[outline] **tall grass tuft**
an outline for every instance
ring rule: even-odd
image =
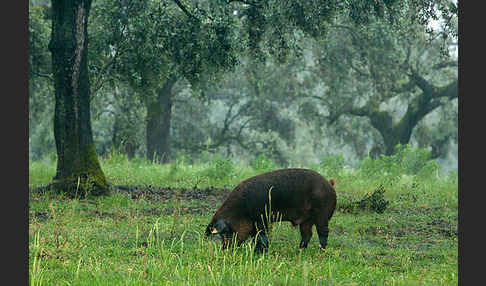
[[[40,232],[36,232],[33,238],[32,249],[28,252],[32,254],[32,264],[30,268],[29,275],[29,286],[39,286],[43,285],[44,274],[44,270],[42,264],[43,249],[40,244]]]

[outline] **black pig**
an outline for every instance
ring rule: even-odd
[[[301,239],[299,248],[306,248],[312,236],[312,227],[315,223],[321,247],[324,251],[327,245],[328,235],[328,223],[332,216],[336,206],[336,193],[334,189],[335,179],[328,181],[318,173],[312,170],[295,168],[278,170],[261,174],[243,181],[234,188],[222,205],[216,212],[205,231],[206,235],[219,234],[223,240],[222,247],[227,248],[231,243],[234,234],[238,245],[242,243],[249,237],[256,237],[256,251],[262,251],[268,248],[268,241],[266,233],[269,223],[278,220],[289,221],[295,226],[300,225]]]

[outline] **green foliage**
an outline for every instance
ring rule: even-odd
[[[440,167],[437,162],[429,160],[430,154],[429,150],[421,148],[412,148],[410,144],[404,145],[398,144],[395,149],[396,151],[393,155],[387,156],[382,154],[376,159],[372,159],[371,157],[367,157],[360,162],[359,172],[363,178],[381,179],[384,184],[388,185],[400,179],[404,175],[409,175],[418,176],[422,178],[433,178],[437,173]]]
[[[252,160],[250,164],[252,168],[260,173],[271,171],[277,168],[273,160],[272,160],[265,154],[263,153],[259,155],[253,160]]]
[[[210,160],[209,166],[204,172],[207,177],[213,180],[222,180],[226,179],[230,177],[234,171],[234,165],[231,159],[232,158],[225,158],[221,156],[216,156],[216,158],[211,161]]]
[[[53,82],[52,77],[51,56],[48,49],[51,31],[51,24],[46,14],[50,11],[47,6],[36,6],[30,2],[29,9],[29,93],[29,157],[35,160],[39,160],[48,154],[55,152],[52,116],[54,109]],[[36,3],[40,5],[45,3]]]
[[[183,170],[183,169],[186,164],[187,160],[186,156],[182,154],[178,154],[175,161],[169,164],[170,166],[169,172],[168,175],[169,178],[173,178],[176,177],[177,173],[178,173]]]
[[[454,126],[458,116],[453,113],[445,119],[442,113],[433,112],[436,107],[448,105],[455,98],[454,93],[447,95],[443,92],[434,97],[424,96],[423,83],[438,90],[453,86],[457,83],[457,56],[451,53],[446,56],[440,56],[441,47],[449,48],[454,38],[454,33],[443,34],[444,38],[438,37],[439,32],[431,39],[427,39],[427,29],[423,26],[428,21],[420,22],[415,16],[427,20],[437,3],[425,1],[421,3],[428,12],[424,15],[419,7],[406,1],[395,1],[394,8],[389,11],[398,21],[391,25],[373,13],[360,13],[377,7],[373,1],[352,1],[343,13],[348,15],[336,19],[335,25],[329,31],[325,40],[316,42],[313,54],[318,68],[308,75],[307,84],[302,86],[308,91],[301,93],[310,94],[320,86],[327,87],[318,95],[323,98],[319,102],[330,115],[312,116],[316,126],[326,127],[322,122],[324,117],[330,121],[334,130],[332,134],[344,141],[355,150],[357,154],[367,154],[362,146],[371,141],[378,145],[386,145],[381,153],[390,154],[396,142],[408,143],[411,129],[421,148],[432,146],[440,152],[447,151],[447,143],[454,138],[458,130]],[[452,11],[448,16],[452,26],[458,17]],[[429,104],[426,98],[438,98],[442,99]],[[392,122],[403,122],[400,131]],[[439,124],[432,124],[432,120],[442,116]],[[417,124],[429,126],[418,129]],[[354,117],[358,123],[352,126]],[[385,138],[390,134],[394,134],[392,138]],[[363,144],[363,137],[368,139]],[[401,9],[408,11],[402,14]],[[312,100],[311,105],[317,102]],[[432,116],[423,118],[428,114]]]
[[[39,160],[32,161],[31,159],[29,162],[29,186],[37,186],[46,185],[51,183],[52,179],[55,175],[56,171],[57,157],[55,156],[48,156],[46,155]],[[51,155],[56,153],[50,153]]]
[[[35,160],[42,160],[43,156],[48,156],[51,154],[55,154],[56,151],[53,133],[53,125],[52,118],[48,118],[51,120],[47,120],[49,112],[54,108],[48,107],[46,109],[32,112],[36,112],[36,114],[30,114],[34,117],[45,115],[46,116],[38,121],[29,121],[29,155],[30,159]]]
[[[458,172],[456,171],[450,171],[448,174],[447,179],[449,183],[453,185],[457,185],[458,183]]]
[[[51,57],[48,48],[50,38],[51,28],[49,19],[46,16],[49,10],[48,6],[35,6],[29,5],[29,77],[31,81],[40,77],[48,77],[51,72]]]
[[[428,161],[416,174],[419,179],[426,179],[437,178],[439,173],[440,167],[439,163],[435,161]]]
[[[103,72],[103,66],[107,63],[113,67],[110,71],[128,82],[131,87],[139,91],[139,96],[146,100],[152,100],[152,91],[161,86],[170,74],[177,74],[179,78],[184,78],[195,84],[207,80],[214,80],[218,72],[232,68],[238,63],[237,54],[239,43],[236,24],[231,10],[219,5],[211,9],[189,9],[190,17],[172,1],[147,1],[139,2],[104,0],[97,5],[93,6],[92,17],[93,21],[92,32],[97,35],[99,40],[93,44],[105,59],[96,56],[98,69]]]
[[[111,185],[128,185],[177,186],[192,187],[196,185],[200,188],[215,186],[221,187],[231,185],[235,185],[248,177],[279,168],[266,154],[261,154],[248,164],[241,162],[235,162],[232,158],[219,155],[213,157],[206,153],[205,160],[191,160],[183,154],[178,155],[173,163],[165,164],[155,164],[142,158],[135,158],[129,159],[126,154],[113,151],[100,158],[102,168]],[[417,185],[419,181],[429,184],[435,184],[444,178],[439,172],[439,164],[435,161],[425,159],[424,150],[407,147],[402,147],[400,155],[388,156],[382,156],[376,159],[365,157],[356,168],[344,165],[340,155],[326,156],[320,164],[308,167],[317,171],[327,178],[333,177],[337,179],[337,189],[345,188],[358,189],[362,190],[361,196],[382,184],[388,189],[392,186],[404,184],[408,187]],[[52,157],[46,156],[41,160],[31,161],[29,170],[31,186],[45,185],[50,183],[55,174],[56,160],[55,153]],[[457,185],[457,172],[451,172],[444,179],[452,185]],[[416,160],[420,158],[427,161]],[[409,163],[415,161],[414,165]],[[422,167],[417,169],[417,165]]]
[[[382,174],[381,172],[383,168],[382,169],[382,164],[379,163],[382,161],[378,161],[381,159],[372,159],[371,157],[367,156],[360,163],[359,170],[363,178],[364,177],[369,177],[374,176],[378,174]]]
[[[216,1],[188,2],[183,3],[196,18],[187,15],[172,1],[144,1],[140,2],[104,0],[93,3],[90,13],[89,30],[89,68],[92,91],[93,134],[98,154],[105,154],[114,145],[122,145],[137,156],[144,156],[143,144],[145,137],[144,105],[126,98],[148,99],[155,95],[154,90],[165,82],[168,74],[176,73],[182,82],[186,75],[193,83],[198,80],[204,81],[199,90],[182,97],[177,94],[174,101],[170,143],[173,151],[182,151],[192,157],[200,153],[202,143],[209,137],[218,144],[219,135],[225,131],[223,141],[216,149],[223,154],[249,158],[264,151],[281,166],[293,160],[297,124],[309,124],[311,115],[317,126],[327,127],[324,109],[319,103],[329,103],[330,112],[337,112],[357,100],[363,100],[380,95],[389,95],[389,89],[407,81],[406,74],[401,68],[407,54],[407,41],[423,43],[423,29],[415,26],[410,28],[418,33],[397,38],[395,28],[410,27],[399,21],[387,26],[388,20],[402,20],[407,4],[390,3],[383,7],[383,16],[377,14],[374,2],[339,3],[334,1],[325,4],[306,1],[300,3],[269,1],[262,5],[245,5],[239,1],[224,3]],[[40,76],[35,85],[43,85],[31,93],[29,108],[32,158],[36,159],[54,149],[51,121],[47,115],[53,112],[52,91],[46,86],[47,78]],[[29,14],[31,72],[49,75],[50,55],[47,47],[50,34],[50,20],[43,16],[43,8],[36,7]],[[330,138],[354,148],[359,159],[367,152],[364,147],[371,140],[376,142],[379,136],[362,117],[355,120],[338,120]],[[427,61],[420,58],[419,69],[439,83],[453,77],[453,72],[439,73],[431,68],[444,62],[435,54],[436,44],[427,48]],[[264,64],[258,64],[243,51],[250,47],[247,43],[254,43],[262,53],[269,56]],[[302,105],[303,116],[297,116],[291,111],[299,104],[298,97],[307,97],[308,106]],[[227,108],[219,109],[213,105],[205,105],[191,97],[210,97],[215,94],[210,100]],[[228,112],[228,128],[222,127],[220,119],[209,123],[209,118],[220,117],[232,106],[232,112]],[[215,91],[213,78],[231,78]],[[448,123],[440,138],[446,137],[456,125]],[[236,64],[244,67],[235,73],[220,73],[232,70]],[[424,54],[412,48],[411,59]],[[419,134],[435,134],[436,128],[430,128]],[[429,146],[432,139],[423,140],[422,147]],[[429,7],[426,1],[413,7],[419,10],[422,5]],[[322,136],[314,136],[314,147]],[[271,140],[271,149],[256,142],[268,144]],[[453,116],[442,122],[455,122]],[[322,94],[324,101],[315,101]],[[374,87],[380,90],[385,92],[373,92]],[[246,111],[239,107],[250,106]],[[323,154],[316,152],[316,159]],[[309,40],[315,36],[319,41]],[[326,87],[320,95],[321,86]],[[255,78],[249,81],[248,74]]]
[[[176,161],[170,164],[170,169],[168,175],[169,178],[173,178],[178,172],[180,170],[179,165],[180,167],[180,162],[176,160]]]
[[[128,158],[127,154],[125,154],[115,149],[114,149],[106,156],[105,161],[106,163],[112,165],[123,165],[127,163],[128,162]]]
[[[344,161],[344,157],[340,154],[336,155],[332,155],[324,156],[322,160],[321,159],[320,167],[327,178],[336,177],[340,175],[340,174],[343,170],[345,165]]]
[[[394,148],[396,148],[395,155],[389,156],[393,158],[392,160],[396,162],[405,174],[413,175],[417,174],[426,166],[429,161],[430,157],[430,151],[426,149],[422,148],[412,148],[410,144],[403,145],[399,144]]]

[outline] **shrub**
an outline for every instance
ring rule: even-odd
[[[376,159],[369,158],[369,156],[362,160],[359,169],[360,174],[363,178],[367,178],[375,180],[380,179],[383,184],[391,184],[397,180],[403,175],[414,175],[419,176],[422,178],[430,178],[435,175],[439,167],[438,163],[430,160],[430,151],[423,148],[412,148],[410,144],[403,145],[398,144],[395,149],[395,154],[387,156],[382,154]]]
[[[396,147],[396,151],[394,156],[396,161],[400,168],[407,174],[411,175],[415,175],[422,171],[423,168],[428,164],[430,164],[430,151],[426,149],[422,148],[412,148],[410,144],[403,145],[399,144]]]
[[[324,174],[328,177],[335,177],[339,175],[342,171],[344,168],[344,160],[343,156],[339,154],[340,155],[332,155],[324,156],[321,162],[320,166],[323,171]]]
[[[254,170],[258,171],[260,173],[271,171],[276,169],[276,166],[274,162],[268,157],[264,154],[261,154],[253,160],[250,164]]]
[[[447,179],[448,182],[453,185],[457,185],[458,183],[458,172],[454,170],[450,170],[448,174]]]
[[[186,161],[186,156],[182,154],[178,153],[176,156],[176,160],[172,163],[170,165],[169,173],[169,177],[174,177],[181,169],[184,165]]]
[[[389,201],[384,198],[385,189],[383,185],[380,185],[374,192],[370,194],[366,194],[362,199],[358,201],[354,201],[350,198],[345,198],[345,201],[339,205],[339,209],[345,212],[349,212],[354,213],[358,210],[367,211],[373,211],[379,214],[383,213],[386,209],[389,203]]]
[[[220,180],[227,178],[229,178],[234,171],[234,165],[231,159],[232,158],[226,158],[219,156],[216,157],[216,158],[211,161],[208,168],[204,171],[204,175],[211,179],[215,179]]]
[[[438,173],[440,169],[440,166],[438,162],[434,161],[429,161],[421,168],[417,174],[417,176],[421,179],[425,179],[436,178]]]

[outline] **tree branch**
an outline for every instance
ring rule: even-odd
[[[414,83],[423,91],[424,95],[429,96],[430,96],[436,93],[436,87],[431,84],[414,70],[412,69],[411,74],[410,72],[409,76]]]
[[[454,98],[458,96],[457,89],[458,91],[458,81],[457,79],[453,81],[447,85],[443,87],[437,87],[431,84],[425,79],[416,72],[412,70],[412,74],[410,76],[415,84],[423,91],[423,94],[419,96],[429,99],[443,97],[447,97],[450,99]]]
[[[222,139],[228,130],[232,120],[230,116],[231,116],[232,111],[235,104],[231,104],[226,114],[223,124],[223,128],[221,131],[219,137],[218,135],[219,141],[222,141]]]
[[[395,93],[399,93],[408,92],[412,90],[416,85],[414,81],[408,81],[408,82],[399,86],[391,88],[391,91]]]
[[[371,113],[368,107],[366,106],[359,108],[352,108],[348,109],[346,113],[348,113],[352,115],[359,116],[370,116],[371,114]]]
[[[456,61],[448,61],[450,62],[445,62],[439,63],[433,66],[432,68],[437,70],[448,67],[456,67],[458,66],[458,62]]]
[[[356,67],[353,63],[352,61],[353,60],[349,61],[349,64],[352,69],[359,75],[363,77],[368,78],[370,77],[369,74],[368,74],[360,69],[361,68]]]
[[[443,87],[439,89],[438,93],[438,97],[446,97],[450,99],[457,98],[458,96],[458,81],[456,78],[455,80],[446,86]]]
[[[51,81],[53,81],[54,80],[52,74],[46,74],[34,71],[32,71],[32,74],[37,76],[40,77],[46,78],[50,80]]]
[[[115,48],[115,53],[111,59],[101,68],[101,72],[99,72],[100,76],[96,78],[94,84],[93,82],[92,87],[91,98],[93,98],[97,93],[104,85],[108,80],[109,76],[107,76],[109,69],[113,67],[120,56],[124,54],[124,53],[128,51],[128,47],[125,47],[125,49],[122,49],[119,45],[116,50]]]
[[[185,4],[182,4],[180,0],[173,0],[174,4],[175,2],[177,6],[190,18],[192,18],[199,21],[199,18],[198,18],[188,11],[188,9],[183,5]]]
[[[370,114],[369,110],[366,106],[364,107],[358,108],[352,107],[344,108],[343,110],[331,113],[327,118],[328,120],[328,124],[331,125],[335,123],[339,118],[340,116],[345,114],[349,114],[357,116],[370,116]]]
[[[232,3],[233,2],[238,2],[248,5],[258,7],[262,7],[262,5],[258,3],[246,0],[228,0],[227,3],[228,4]]]
[[[312,95],[310,95],[306,97],[316,99],[320,101],[324,101],[324,97],[320,96]]]

